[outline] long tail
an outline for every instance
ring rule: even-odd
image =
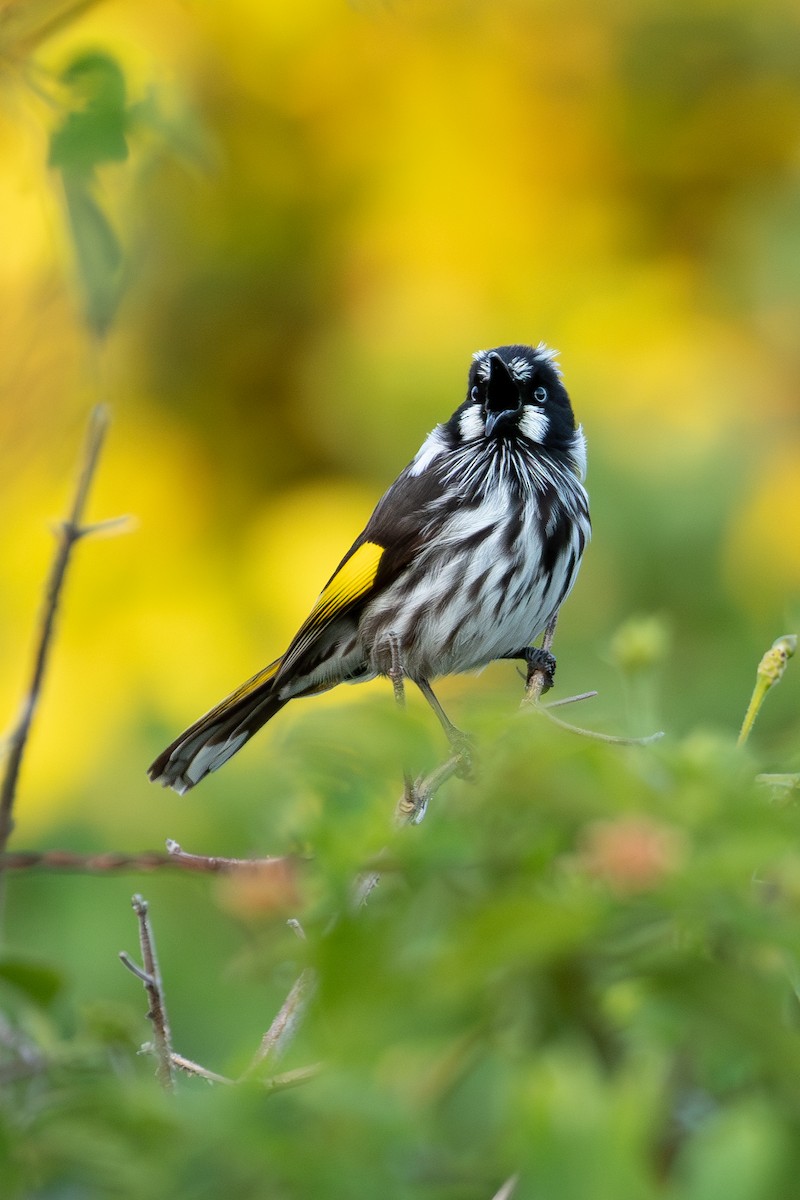
[[[287,703],[275,695],[274,680],[283,659],[278,659],[260,672],[190,726],[158,756],[148,769],[150,779],[183,794],[225,763],[269,720]]]

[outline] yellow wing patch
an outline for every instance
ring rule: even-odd
[[[350,606],[369,593],[374,583],[384,551],[380,545],[368,542],[362,544],[340,567],[322,591],[313,609],[293,640],[280,665],[285,670],[290,670],[312,644],[321,631]]]
[[[362,544],[342,565],[326,586],[317,601],[306,623],[317,626],[334,618],[340,611],[365,595],[373,586],[384,551],[384,547],[368,542]]]

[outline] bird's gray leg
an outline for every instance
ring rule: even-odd
[[[401,709],[405,709],[405,690],[404,686],[405,674],[401,657],[399,640],[396,634],[390,632],[387,637],[387,647],[389,654],[389,665],[387,673],[393,685],[395,700]]]
[[[428,680],[423,678],[417,678],[415,682],[437,716],[450,742],[455,746],[460,746],[468,737],[451,722],[434,692]]]
[[[473,765],[472,742],[470,736],[457,728],[450,720],[434,692],[428,680],[424,678],[416,678],[415,682],[437,716],[448,738],[455,754],[460,761],[456,774],[465,778],[471,777]]]
[[[393,685],[395,699],[399,708],[404,711],[406,706],[405,701],[405,676],[400,649],[399,637],[390,631],[386,639],[389,660],[387,674]],[[398,811],[416,814],[420,811],[420,807],[411,773],[403,767],[403,777],[404,793],[398,805]],[[418,820],[424,814],[424,807],[419,815]]]

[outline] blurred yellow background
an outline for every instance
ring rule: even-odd
[[[544,340],[561,351],[565,379],[589,441],[595,540],[557,639],[565,686],[614,688],[607,647],[618,624],[634,612],[663,614],[673,632],[674,657],[666,669],[665,723],[729,722],[742,710],[756,657],[800,615],[800,219],[800,12],[789,2],[553,3],[548,0],[299,0],[296,4],[109,1],[92,5],[4,3],[0,8],[0,227],[0,711],[12,721],[25,679],[41,592],[53,547],[48,527],[65,512],[88,411],[99,397],[109,402],[113,423],[91,501],[92,519],[131,513],[133,532],[78,546],[18,803],[20,839],[111,804],[139,812],[153,801],[143,770],[165,742],[232,687],[280,652],[380,495],[432,428],[461,402],[470,354],[497,343]],[[65,118],[59,76],[85,50],[100,50],[120,63],[127,83],[129,158],[101,166],[92,187],[125,252],[125,295],[101,345],[88,332],[59,173],[48,165],[48,139]],[[453,697],[492,686],[511,711],[519,692],[509,665],[448,686]],[[363,704],[386,688],[338,690],[318,705]],[[268,748],[250,757],[253,780]],[[791,692],[775,715],[793,716]]]

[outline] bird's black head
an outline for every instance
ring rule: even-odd
[[[522,437],[535,444],[554,450],[572,448],[575,435],[575,422],[568,395],[562,383],[554,353],[542,344],[536,347],[521,345],[502,346],[474,354],[469,374],[467,397],[448,423],[451,432],[464,442],[479,439],[513,439]]]

